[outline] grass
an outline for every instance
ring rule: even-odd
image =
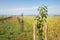
[[[35,17],[33,16],[25,16],[23,17],[24,21],[24,32],[22,33],[21,34],[20,25],[16,17],[15,16],[10,19],[4,20],[4,22],[0,21],[0,40],[16,40],[16,39],[19,35],[19,40],[33,40],[33,25],[35,21],[34,22]],[[60,16],[48,16],[47,20],[48,26],[48,40],[59,40],[60,38]],[[36,39],[38,40],[38,38]],[[1,17],[0,16],[0,18],[1,18]],[[37,35],[37,37],[38,37],[38,36]]]

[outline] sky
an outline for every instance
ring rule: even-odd
[[[21,15],[22,12],[24,16],[25,15],[37,15],[38,14],[38,10],[37,10],[39,6],[43,5],[43,4],[47,6],[48,8],[48,15],[60,15],[60,0],[0,0],[0,15]]]

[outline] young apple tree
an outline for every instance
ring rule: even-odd
[[[47,15],[48,10],[47,12],[47,6],[43,5],[38,8],[38,13],[40,14],[37,15],[35,20],[37,21],[37,27],[39,38],[40,40],[44,40],[44,36],[43,31],[44,22],[46,22],[47,17],[48,13]]]

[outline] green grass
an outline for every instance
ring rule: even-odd
[[[14,39],[15,40],[16,37],[20,31],[19,28],[19,24],[16,19],[15,21],[12,17],[11,19],[5,20],[3,21],[5,22],[1,22],[0,20],[0,40],[7,40],[12,39],[13,40]]]
[[[0,21],[0,40],[16,40],[17,37],[19,37],[19,40],[33,40],[33,25],[35,21],[34,19],[36,18],[33,16],[25,16],[23,17],[24,21],[24,32],[21,33],[20,26],[20,25],[16,17],[14,15],[14,17],[10,19],[4,20],[4,22]],[[48,16],[47,20],[48,26],[48,40],[57,40],[58,39],[59,40],[60,38],[60,16]],[[39,40],[38,37],[38,35],[36,39]]]

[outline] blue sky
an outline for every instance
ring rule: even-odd
[[[20,15],[23,11],[24,15],[37,15],[38,13],[37,8],[42,5],[42,4],[47,5],[48,9],[48,15],[60,15],[60,0],[0,0],[0,15]]]

